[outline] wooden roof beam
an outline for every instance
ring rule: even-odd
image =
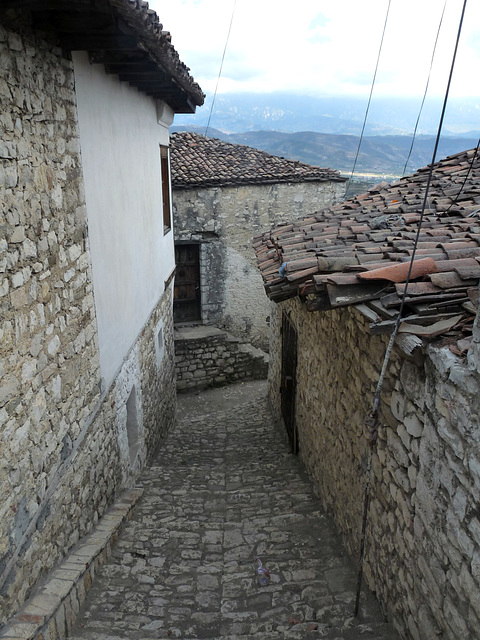
[[[139,42],[138,37],[132,36],[76,34],[60,33],[59,38],[65,48],[72,51],[80,50],[87,51],[137,51]]]

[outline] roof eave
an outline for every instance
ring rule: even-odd
[[[0,8],[0,15],[12,28],[29,26],[38,31],[66,51],[87,50],[91,62],[104,64],[107,73],[113,73],[142,92],[167,103],[175,113],[194,113],[197,106],[202,106],[205,97],[200,87],[189,74],[189,70],[181,61],[170,40],[170,33],[164,32],[155,12],[148,10],[148,4],[139,0],[77,0],[74,5],[70,0],[4,0]]]

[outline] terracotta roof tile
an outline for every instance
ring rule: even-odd
[[[426,340],[444,334],[469,337],[478,302],[478,296],[471,299],[468,292],[478,288],[480,277],[480,207],[476,200],[480,194],[480,160],[472,149],[441,160],[434,165],[426,212],[420,233],[418,227],[430,167],[425,167],[393,184],[381,183],[369,191],[316,213],[312,224],[312,215],[307,221],[300,220],[288,225],[288,252],[282,239],[282,226],[255,238],[255,248],[267,295],[275,302],[298,296],[303,297],[309,310],[326,310],[340,306],[359,305],[382,313],[370,327],[373,333],[391,332],[405,287],[406,275],[418,234],[413,275],[409,284],[403,314],[411,332],[421,325],[418,334]],[[301,249],[301,260],[304,265],[310,256],[317,258],[317,271],[311,274],[312,268],[296,270],[296,248]],[[381,268],[403,272],[389,280],[366,280],[381,275]],[[285,262],[283,272],[305,275],[290,282],[278,272]],[[417,273],[417,268],[427,263],[431,266]],[[263,265],[268,259],[269,275],[264,272]],[[272,259],[278,269],[272,270]],[[451,320],[460,317],[453,326]],[[270,278],[276,282],[272,288]]]
[[[342,182],[346,180],[338,171],[313,166],[280,157],[243,145],[234,144],[188,132],[178,132],[171,135],[171,162],[172,184],[174,189],[203,188],[218,186],[231,186],[247,184],[260,184],[314,181],[325,182],[329,181]]]

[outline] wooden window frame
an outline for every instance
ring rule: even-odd
[[[172,229],[171,193],[170,162],[169,146],[160,145],[161,178],[162,198],[163,226],[164,236]]]

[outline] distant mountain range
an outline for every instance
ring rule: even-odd
[[[364,98],[340,97],[316,97],[283,93],[248,94],[220,94],[216,96],[210,123],[215,129],[230,133],[264,130],[288,132],[312,131],[322,133],[360,135],[368,101]],[[365,135],[407,135],[413,132],[419,113],[421,100],[410,98],[378,98],[373,95],[365,128]],[[480,99],[449,99],[444,121],[443,135],[478,138],[480,134]],[[437,133],[439,119],[443,104],[441,99],[427,97],[418,126],[418,134],[433,135]],[[193,115],[176,116],[175,125],[205,127],[209,119],[213,96],[207,96],[205,105]]]
[[[358,148],[359,136],[309,132],[286,133],[275,131],[252,131],[235,134],[228,134],[215,129],[209,129],[208,135],[236,144],[241,144],[263,150],[271,154],[295,160],[299,160],[308,164],[336,169],[349,178]],[[402,175],[411,145],[411,136],[390,135],[386,136],[364,136],[355,169],[357,179],[378,182],[378,178],[391,179]],[[435,136],[420,136],[416,138],[405,174],[411,173],[431,162],[435,141]],[[441,137],[437,155],[437,159],[474,147],[479,140],[472,138]],[[195,127],[182,127],[174,126],[172,130],[188,130],[203,134],[204,129]]]
[[[217,95],[207,134],[229,142],[251,146],[285,158],[299,160],[309,164],[336,169],[349,177],[352,171],[366,109],[366,101],[354,98],[315,98],[285,94],[229,94]],[[412,135],[418,115],[419,99],[372,99],[356,167],[354,179],[377,182],[380,177],[390,179],[403,175],[412,140]],[[476,146],[480,135],[480,99],[449,100],[436,159]],[[442,105],[441,100],[427,100],[420,119],[414,145],[405,173],[411,173],[431,162]],[[211,103],[207,103],[193,115],[176,117],[172,130],[188,130],[204,134],[210,114]]]

